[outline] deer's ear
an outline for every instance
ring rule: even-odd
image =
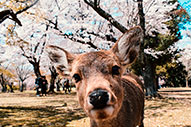
[[[50,57],[51,62],[53,62],[56,67],[57,71],[62,74],[67,70],[67,71],[70,70],[71,65],[74,59],[75,59],[75,55],[68,52],[62,48],[57,46],[49,45],[46,50],[48,54],[49,59]]]
[[[129,30],[125,33],[118,39],[116,43],[112,48],[113,49],[111,49],[114,54],[116,54],[116,55],[119,59],[121,63],[121,65],[125,67],[133,63],[138,55],[140,49],[140,45],[143,37],[143,33],[141,27],[137,26],[135,27],[134,27]]]

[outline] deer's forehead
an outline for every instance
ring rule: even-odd
[[[100,51],[98,52],[92,52],[80,55],[77,57],[73,64],[73,67],[72,68],[76,70],[81,70],[82,72],[82,70],[86,71],[95,70],[102,70],[102,71],[106,70],[111,66],[115,65],[119,65],[119,61],[117,57],[115,55],[108,51]]]
[[[115,55],[111,53],[108,51],[109,52],[104,51],[101,51],[97,52],[92,52],[84,54],[83,54],[76,59],[76,62],[78,62],[80,66],[81,65],[92,66],[104,64],[107,65],[113,64],[117,64],[118,60]]]

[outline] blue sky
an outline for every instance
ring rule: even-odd
[[[184,32],[186,30],[188,30],[191,34],[191,18],[189,22],[188,20],[185,24],[180,24],[182,23],[178,24],[183,27],[182,28],[184,27],[184,29],[181,29],[180,32],[182,36],[182,38],[179,42],[178,45],[180,48],[184,48],[188,46],[190,47],[191,45],[191,38],[187,36]],[[190,17],[191,17],[191,0],[178,0],[181,6],[186,10]]]

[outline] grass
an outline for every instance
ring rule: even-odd
[[[26,91],[22,93],[18,92],[12,93],[0,93],[0,127],[7,126],[13,126],[17,127],[19,126],[32,127],[30,126],[37,127],[56,127],[54,126],[61,127],[89,127],[89,120],[83,111],[79,106],[77,100],[75,92],[69,95],[61,93],[49,95],[45,97],[36,97],[34,91]],[[188,97],[191,97],[191,92],[186,90],[182,91],[187,93],[186,94],[182,93],[178,90],[169,90],[165,89],[159,92],[166,97],[162,99],[150,99],[145,101],[145,120],[144,118],[145,127],[191,127],[191,99]],[[185,97],[180,98],[180,95]],[[175,96],[173,95],[177,95],[177,99]]]

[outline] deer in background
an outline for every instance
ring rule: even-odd
[[[119,38],[114,46],[110,50],[106,51],[104,50],[96,52],[92,52],[81,54],[72,54],[68,52],[62,48],[56,46],[50,45],[47,49],[50,60],[55,63],[58,70],[61,74],[66,68],[69,70],[72,77],[75,81],[77,92],[78,101],[83,109],[90,118],[91,127],[134,127],[138,126],[143,127],[144,107],[144,96],[143,85],[139,78],[133,74],[123,75],[125,71],[127,66],[131,65],[135,60],[138,55],[143,34],[141,29],[139,26],[132,28],[125,33]]]

